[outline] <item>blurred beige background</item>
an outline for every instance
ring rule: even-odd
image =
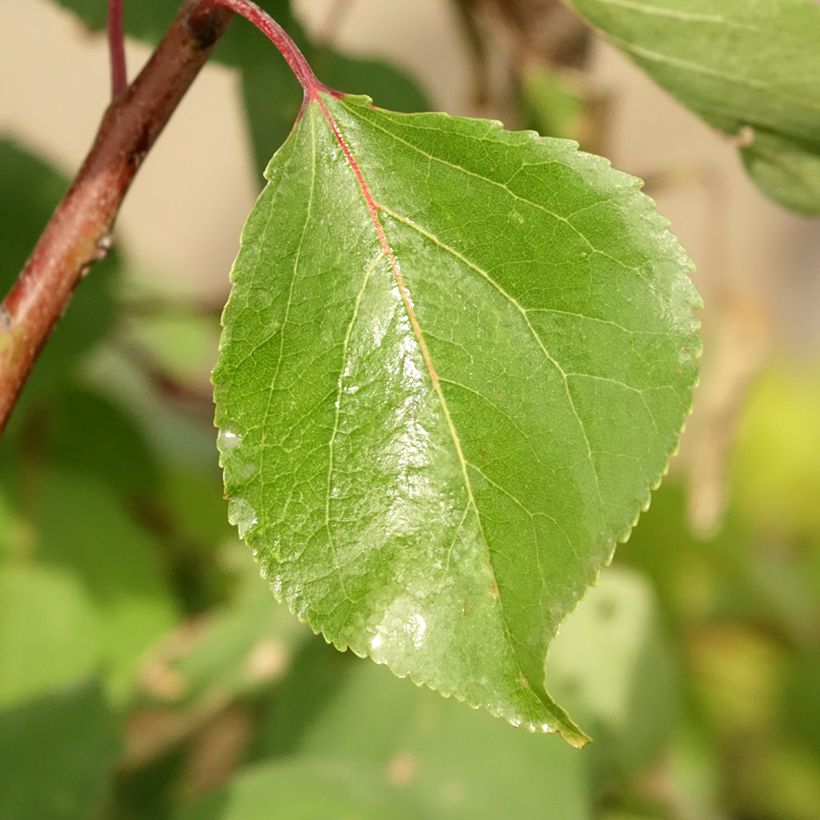
[[[651,180],[661,180],[649,190],[698,265],[697,280],[709,306],[735,291],[763,311],[776,328],[775,339],[798,351],[817,351],[820,339],[820,235],[816,223],[789,214],[763,198],[744,176],[734,148],[670,99],[616,52],[600,43],[594,54],[594,82],[612,96],[607,150],[616,166]],[[209,65],[194,85],[141,171],[123,209],[116,236],[137,262],[142,275],[172,290],[216,295],[224,291],[239,232],[261,177],[251,162],[235,74],[219,66]],[[107,54],[103,37],[88,34],[76,20],[46,0],[1,0],[0,21],[0,130],[45,155],[68,175],[77,168],[91,140],[108,96]],[[351,52],[385,57],[413,73],[425,87],[438,109],[470,115],[470,65],[451,4],[440,0],[346,0],[346,10],[333,27],[335,44]],[[297,0],[296,9],[308,27],[319,36],[325,33],[339,0]],[[128,42],[129,70],[134,74],[148,55],[146,47]],[[271,60],[280,59],[272,47]]]

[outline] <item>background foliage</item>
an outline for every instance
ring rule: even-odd
[[[720,527],[709,538],[692,536],[682,470],[668,479],[614,565],[561,630],[548,663],[548,685],[595,739],[583,753],[555,738],[530,736],[325,646],[277,606],[228,524],[216,462],[209,396],[199,392],[199,376],[213,361],[219,322],[208,305],[180,304],[141,285],[128,260],[114,257],[81,288],[39,365],[0,449],[0,818],[252,818],[278,816],[497,818],[815,818],[820,801],[820,723],[816,706],[820,668],[820,466],[820,365],[777,353],[763,360],[744,403],[727,470],[729,502]],[[19,144],[0,142],[0,225],[0,286],[7,289],[66,182]],[[516,117],[589,139],[590,102],[562,69],[538,63],[523,72]],[[280,93],[277,61],[268,48],[236,45],[247,95],[271,108],[271,118],[251,126],[261,147],[283,133],[294,99]],[[379,97],[373,65],[333,56],[353,77],[336,81],[316,63],[322,78],[399,108],[420,105],[413,81],[405,78],[406,102]],[[277,90],[253,92],[255,71]],[[239,63],[226,40],[224,61]]]

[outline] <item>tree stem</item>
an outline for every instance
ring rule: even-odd
[[[76,178],[50,220],[19,277],[0,308],[0,432],[4,429],[9,415],[38,354],[69,301],[72,292],[91,264],[105,255],[110,245],[110,233],[120,206],[141,163],[229,23],[232,12],[206,0],[185,0],[174,22],[135,82],[115,98],[105,113],[93,145]]]
[[[124,43],[123,8],[123,0],[109,0],[108,7],[107,30],[110,60],[111,74],[112,99],[116,99],[127,87],[127,67]]]
[[[283,28],[251,0],[185,0],[171,27],[134,83],[127,87],[123,26],[123,0],[108,0],[108,29],[113,99],[104,116],[93,145],[75,179],[45,229],[14,286],[0,307],[0,434],[6,426],[8,417],[39,353],[77,285],[93,263],[103,258],[111,247],[110,233],[121,204],[140,165],[235,13],[245,17],[268,37],[287,61],[304,90],[305,101],[316,99],[321,91],[334,92],[319,81],[299,49]]]

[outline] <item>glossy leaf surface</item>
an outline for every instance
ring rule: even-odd
[[[269,181],[245,227],[215,375],[218,428],[231,518],[262,564],[277,596],[336,645],[385,663],[395,672],[535,730],[558,730],[575,743],[584,736],[545,693],[543,668],[548,641],[631,527],[662,475],[690,403],[698,343],[689,262],[636,182],[567,142],[505,132],[495,123],[430,114],[401,115],[371,108],[368,98],[320,95],[267,169]]]
[[[571,0],[576,8],[670,93],[714,127],[740,139],[742,158],[752,178],[768,196],[795,210],[807,214],[820,214],[820,61],[817,57],[817,44],[820,39],[820,5],[814,0],[723,0],[719,4],[708,0]]]

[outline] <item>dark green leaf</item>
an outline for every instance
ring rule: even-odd
[[[693,311],[699,300],[686,274],[691,265],[634,179],[612,170],[604,160],[579,153],[573,143],[505,132],[495,123],[436,115],[400,115],[372,108],[367,98],[321,96],[268,167],[269,183],[246,224],[215,375],[218,426],[232,519],[255,552],[279,597],[336,645],[387,664],[395,672],[536,730],[557,729],[576,743],[584,737],[545,692],[543,666],[549,639],[630,529],[663,473],[688,410],[699,345]]]
[[[753,179],[768,196],[801,213],[820,214],[820,62],[817,58],[817,44],[820,39],[820,5],[814,0],[724,0],[718,4],[707,0],[571,0],[578,10],[675,97],[713,126],[750,144],[742,148],[743,160]]]
[[[783,693],[781,707],[784,718],[783,722],[790,739],[797,744],[802,745],[820,764],[820,717],[816,708],[817,692],[817,684],[820,679],[820,648],[814,647],[810,650],[795,653],[787,673]]]
[[[120,748],[113,721],[100,688],[94,685],[86,685],[80,688],[31,701],[0,713],[0,817],[10,820],[77,820],[94,816]]]
[[[124,409],[102,393],[78,387],[69,387],[58,395],[48,419],[43,445],[52,462],[66,469],[97,479],[117,493],[148,495],[156,490],[159,478],[159,468],[156,457],[137,423]]]
[[[0,170],[6,192],[13,192],[14,196],[5,195],[0,200],[0,217],[3,221],[3,240],[0,244],[0,290],[4,293],[10,288],[26,261],[43,227],[67,188],[67,181],[46,164],[8,139],[0,139]]]
[[[129,2],[124,2],[124,22],[127,35],[151,42],[157,42],[165,32],[182,4],[165,0],[141,0],[137,3]],[[74,13],[93,31],[104,31],[106,26],[108,3],[97,0],[53,0],[59,5]]]

